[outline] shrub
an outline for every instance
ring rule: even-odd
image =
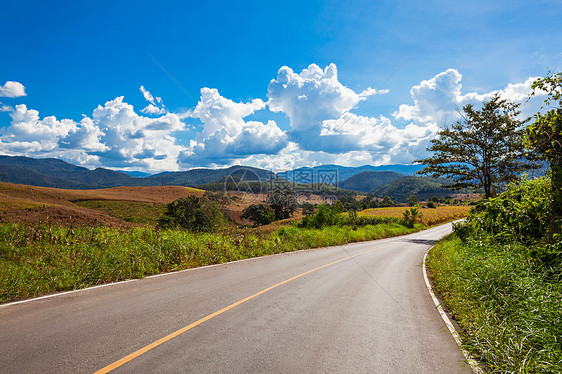
[[[159,220],[159,226],[162,228],[181,228],[196,232],[203,231],[210,232],[215,231],[220,227],[226,224],[227,220],[220,204],[214,200],[206,199],[201,199],[195,196],[190,196],[186,198],[181,198],[168,204],[166,212]]]
[[[458,235],[464,242],[471,236],[482,234],[491,235],[494,240],[502,242],[509,241],[514,241],[524,244],[530,244],[540,242],[545,238],[551,224],[550,219],[551,215],[550,194],[550,181],[545,177],[533,180],[523,179],[517,183],[510,184],[505,192],[496,197],[479,203],[473,208],[462,229],[457,225]]]
[[[307,215],[300,221],[299,226],[306,228],[315,228],[319,229],[327,226],[340,225],[342,221],[340,214],[339,206],[330,207],[325,204],[320,204],[317,209],[315,213]]]
[[[243,210],[241,217],[253,221],[255,225],[265,225],[270,223],[275,220],[275,214],[273,209],[269,205],[265,204],[253,204]]]
[[[420,222],[422,217],[422,213],[419,210],[419,205],[410,208],[403,212],[403,224],[404,226],[409,228],[413,228],[415,223]]]

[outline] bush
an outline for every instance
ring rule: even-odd
[[[415,224],[415,223],[420,222],[422,217],[422,213],[419,210],[419,205],[417,206],[411,207],[410,209],[403,212],[403,219],[402,221],[404,226],[409,228],[413,228]]]
[[[241,217],[253,221],[255,225],[265,225],[270,223],[275,220],[275,214],[273,209],[269,205],[265,204],[255,204],[251,205],[243,210]]]
[[[464,242],[471,236],[479,234],[491,235],[498,242],[515,241],[524,244],[529,244],[541,242],[545,238],[550,226],[551,208],[550,181],[545,177],[533,180],[523,179],[517,183],[510,184],[505,192],[496,197],[479,203],[473,208],[462,229],[458,234]]]
[[[159,227],[164,228],[181,228],[197,232],[201,231],[206,232],[212,232],[225,225],[227,220],[220,204],[214,200],[208,199],[201,199],[195,196],[191,196],[176,200],[168,204],[166,213],[159,219]]]
[[[319,229],[327,226],[340,225],[342,222],[341,215],[340,206],[329,207],[328,205],[324,204],[320,204],[318,207],[316,212],[308,215],[303,218],[298,225],[305,228],[314,228]]]
[[[432,202],[431,200],[425,205],[429,208],[433,208],[432,209],[436,208],[436,206],[433,200]]]

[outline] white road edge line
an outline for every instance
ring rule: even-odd
[[[462,352],[467,362],[470,366],[474,373],[480,374],[484,374],[485,372],[481,367],[477,361],[473,358],[469,352],[462,347],[462,342],[459,334],[451,321],[444,310],[434,292],[428,278],[426,266],[426,259],[429,252],[433,247],[430,247],[424,256],[422,265],[423,269],[423,274],[426,286],[432,298],[435,305],[447,327],[455,340],[459,348]]]

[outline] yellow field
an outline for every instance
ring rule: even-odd
[[[433,209],[432,208],[422,209],[418,210],[422,213],[422,223],[429,226],[451,221],[466,217],[471,208],[468,206],[440,206]],[[387,208],[381,208],[367,209],[357,213],[360,216],[382,216],[403,218],[403,212],[410,208],[404,207],[389,207]]]

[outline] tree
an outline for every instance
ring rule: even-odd
[[[380,204],[380,207],[392,207],[396,206],[396,205],[389,196],[385,196]]]
[[[253,204],[243,210],[241,217],[253,221],[255,225],[265,225],[270,223],[275,220],[275,214],[273,210],[269,205],[265,204]]]
[[[193,231],[214,231],[226,223],[227,220],[220,204],[210,199],[200,198],[193,196],[189,196],[186,198],[181,198],[172,202],[167,205],[167,209],[164,215],[159,219],[159,225],[164,228],[181,228]]]
[[[276,220],[280,220],[282,219],[289,218],[297,208],[298,204],[293,190],[286,188],[280,188],[273,191],[269,194],[265,203],[269,204],[274,211]]]
[[[553,197],[552,207],[557,218],[562,217],[562,103],[562,72],[556,73],[548,73],[546,77],[534,81],[532,85],[534,95],[539,91],[546,92],[547,96],[545,103],[546,107],[554,105],[556,107],[548,109],[544,114],[539,113],[535,114],[533,123],[526,128],[525,143],[528,149],[532,150],[531,156],[539,160],[547,161],[550,167],[551,186]]]
[[[520,113],[518,104],[508,102],[496,94],[490,101],[484,102],[480,110],[475,109],[472,103],[463,107],[463,118],[438,133],[439,137],[431,141],[432,145],[427,150],[435,153],[431,157],[414,161],[427,165],[417,174],[430,174],[435,178],[444,176],[453,179],[453,184],[442,186],[455,190],[471,187],[475,190],[482,188],[486,199],[493,196],[499,188],[508,182],[516,180],[520,171],[529,170],[537,166],[526,159],[522,141],[525,129],[521,126],[527,121],[516,119]]]
[[[418,204],[418,199],[417,195],[414,194],[409,196],[409,206],[414,206]]]

